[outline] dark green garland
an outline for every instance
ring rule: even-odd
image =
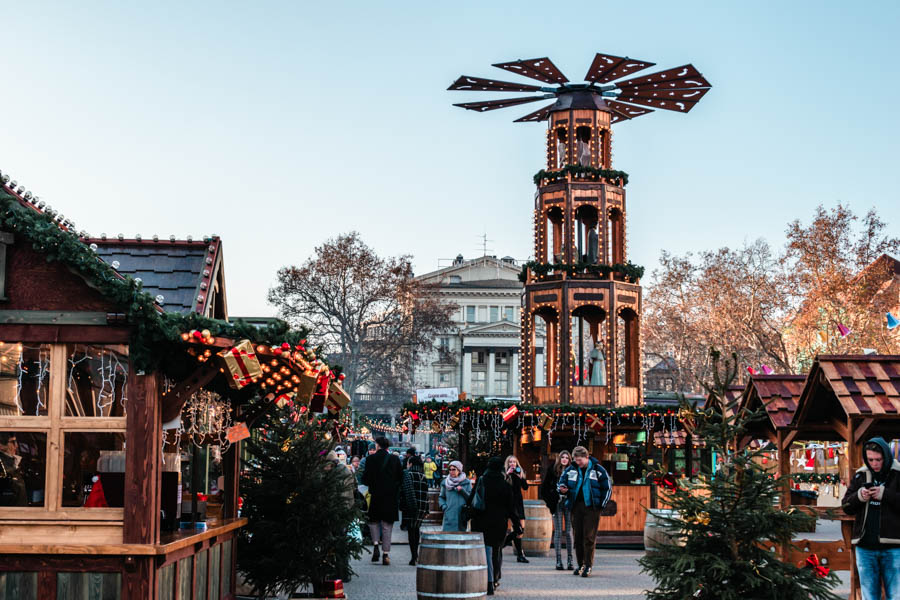
[[[49,262],[59,262],[84,278],[87,282],[115,305],[122,308],[131,329],[129,355],[136,369],[146,371],[156,370],[181,342],[181,333],[196,329],[208,329],[213,336],[222,336],[234,339],[249,339],[255,344],[277,345],[286,342],[295,345],[309,333],[305,330],[292,330],[285,321],[277,321],[264,328],[259,328],[239,320],[233,323],[207,318],[197,314],[163,313],[158,310],[153,297],[141,289],[141,284],[130,276],[121,277],[72,232],[63,231],[50,216],[26,208],[5,191],[0,191],[0,227],[17,234],[26,241]]]
[[[540,185],[543,180],[549,183],[554,183],[565,178],[568,173],[577,179],[580,175],[593,180],[603,178],[614,182],[618,185],[627,185],[628,181],[628,174],[624,171],[609,169],[603,169],[587,166],[571,164],[557,170],[541,170],[533,176],[534,185]]]
[[[553,415],[554,411],[582,415],[594,415],[605,419],[610,417],[629,418],[642,418],[646,416],[677,416],[679,408],[669,405],[659,405],[647,404],[637,407],[608,407],[569,405],[538,405],[514,402],[493,402],[480,398],[472,400],[466,400],[450,403],[435,401],[420,403],[405,403],[400,413],[404,418],[414,412],[419,415],[419,419],[430,420],[434,415],[449,411],[454,413],[463,412],[485,413],[491,416],[501,413],[508,408],[514,405],[523,413],[540,413]]]
[[[828,484],[835,485],[839,484],[841,480],[839,474],[829,473],[793,473],[788,476],[794,483],[805,483]]]
[[[622,274],[630,281],[636,283],[644,276],[645,268],[629,261],[612,265],[590,263],[581,261],[574,263],[545,263],[537,261],[529,261],[523,264],[518,278],[523,283],[527,281],[527,273],[529,269],[537,275],[542,276],[546,275],[552,271],[559,272],[565,272],[570,275],[585,273],[606,276],[613,272]]]

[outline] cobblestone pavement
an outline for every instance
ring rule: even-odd
[[[607,600],[644,600],[644,592],[653,582],[647,575],[641,573],[637,561],[644,553],[640,550],[597,550],[592,578],[573,577],[569,571],[555,571],[555,557],[532,557],[529,564],[518,564],[509,547],[504,552],[503,577],[496,598],[514,598],[518,600],[546,600],[550,598],[587,598]],[[391,567],[370,562],[370,554],[365,554],[361,560],[354,562],[353,567],[357,575],[344,586],[349,600],[415,600],[415,567],[409,566],[410,554],[408,545],[394,545],[391,554]],[[841,572],[844,583],[835,591],[845,599],[850,591],[847,582],[848,573]]]

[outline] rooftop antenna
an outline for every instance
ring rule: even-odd
[[[483,257],[488,256],[488,242],[492,242],[496,240],[491,240],[487,238],[486,232],[479,236],[482,242],[482,253]]]

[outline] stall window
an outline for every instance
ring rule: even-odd
[[[128,361],[127,350],[124,346],[69,344],[67,348],[67,369],[65,403],[65,416],[82,417],[124,417],[127,400],[127,377]]]
[[[121,600],[122,577],[120,573],[76,572],[59,572],[57,576],[57,600]]]
[[[43,507],[45,503],[47,433],[0,431],[0,507]]]
[[[124,507],[125,447],[125,433],[64,432],[64,455],[62,489],[62,507]]]
[[[0,600],[38,600],[37,595],[37,572],[10,572],[0,571]]]
[[[0,341],[0,416],[46,416],[49,401],[50,359],[50,346],[46,344],[28,344],[4,342]]]

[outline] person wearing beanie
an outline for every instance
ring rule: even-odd
[[[858,571],[862,600],[880,600],[883,583],[886,600],[900,600],[900,461],[893,459],[888,443],[881,437],[874,437],[863,446],[863,466],[856,471],[842,500],[842,509],[847,514],[855,517],[851,541],[856,547],[856,563]]]
[[[443,512],[442,531],[466,531],[468,524],[462,520],[462,511],[468,500],[471,490],[471,484],[464,472],[462,463],[455,460],[450,463],[448,476],[441,487],[439,497],[439,503]]]

